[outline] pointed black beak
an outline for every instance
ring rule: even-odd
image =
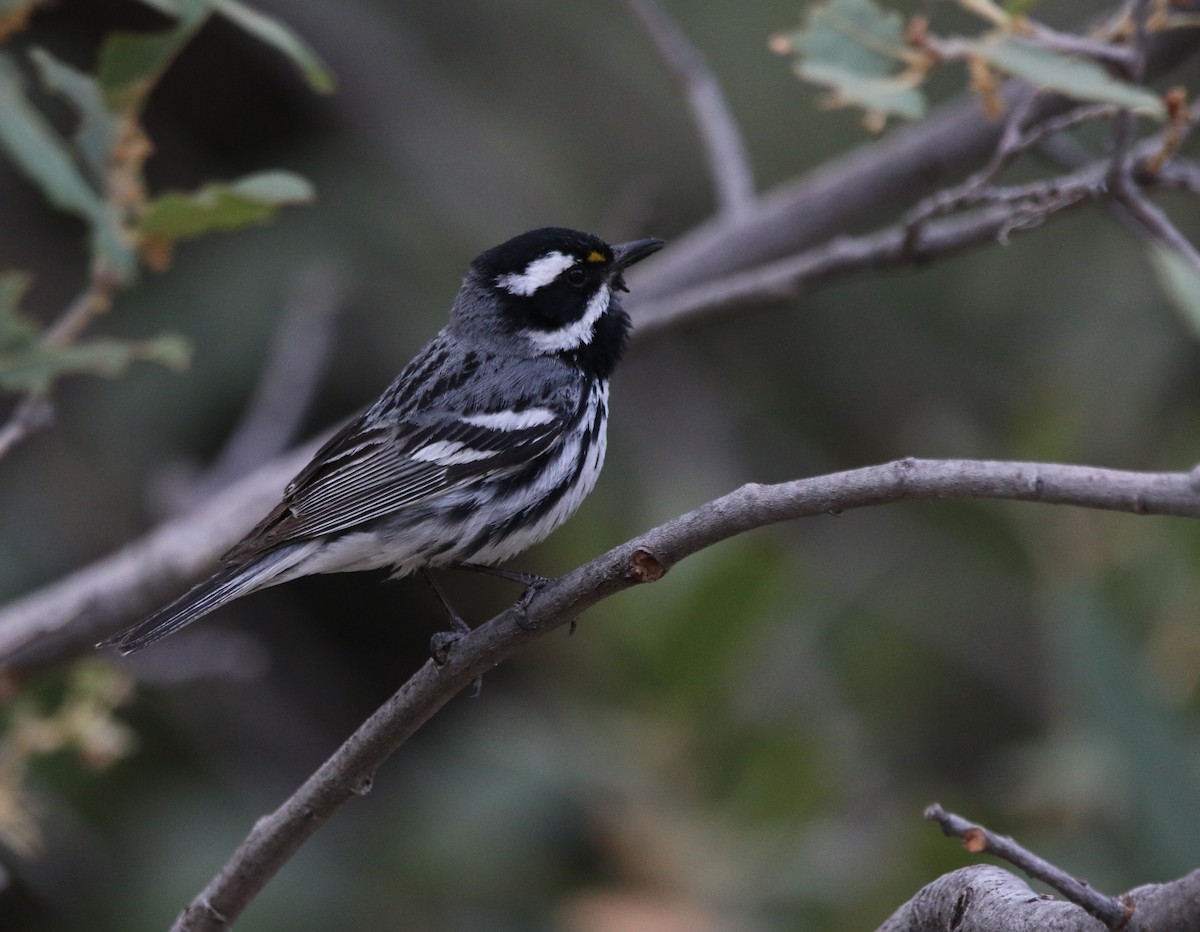
[[[614,257],[613,262],[613,269],[622,270],[645,258],[663,247],[666,243],[662,239],[654,238],[648,238],[619,244],[612,245]]]
[[[665,244],[664,240],[656,238],[647,238],[619,244],[613,244],[612,249],[614,258],[611,266],[612,274],[611,282],[614,288],[623,291],[628,291],[623,278],[623,273],[625,269],[661,249]]]

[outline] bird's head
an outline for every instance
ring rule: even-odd
[[[618,304],[617,293],[626,289],[622,274],[628,267],[661,248],[664,241],[652,238],[611,245],[591,234],[560,228],[542,228],[522,234],[481,254],[473,261],[464,285],[464,294],[473,297],[462,309],[477,318],[482,304],[496,315],[492,322],[524,343],[532,354],[587,357],[600,367],[615,363],[626,341],[630,321]]]

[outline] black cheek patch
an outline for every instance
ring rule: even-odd
[[[531,326],[552,332],[576,321],[585,313],[588,295],[559,281],[556,281],[540,289],[527,299]]]

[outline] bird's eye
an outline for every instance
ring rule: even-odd
[[[586,277],[586,271],[580,266],[574,266],[566,271],[566,279],[569,284],[575,287],[580,287],[585,283]]]

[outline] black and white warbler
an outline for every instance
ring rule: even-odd
[[[504,561],[545,538],[575,511],[593,488],[605,457],[609,378],[625,347],[631,322],[618,301],[625,269],[661,248],[662,240],[644,239],[611,246],[593,235],[560,228],[546,228],[524,233],[479,255],[471,264],[453,306],[449,322],[372,405],[329,440],[287,487],[280,504],[222,558],[222,568],[183,596],[132,627],[100,643],[126,653],[139,650],[242,595],[307,575],[389,567],[396,577],[441,566],[488,566]]]

